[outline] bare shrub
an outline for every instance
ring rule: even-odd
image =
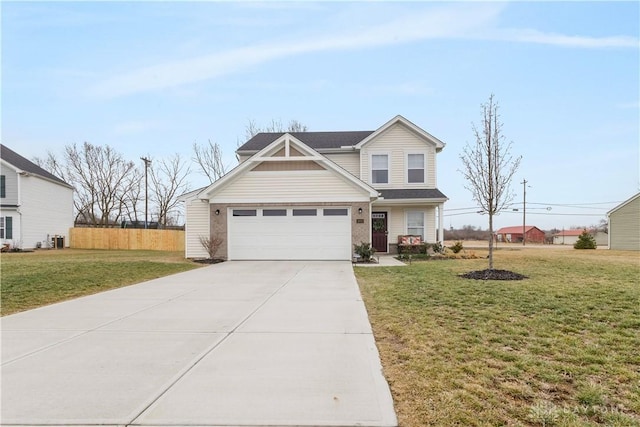
[[[220,237],[216,236],[208,236],[210,237],[203,236],[199,236],[199,240],[202,246],[208,253],[210,259],[214,259],[217,252],[221,246],[224,240]]]

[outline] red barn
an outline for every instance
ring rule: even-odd
[[[501,228],[495,232],[496,239],[498,242],[517,243],[521,243],[523,240],[523,226],[511,226]],[[526,242],[533,243],[539,243],[541,244],[545,242],[545,232],[534,226],[525,226],[524,229],[525,230]]]

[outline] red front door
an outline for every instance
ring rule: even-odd
[[[387,212],[372,212],[371,222],[372,226],[372,245],[377,252],[387,252],[387,246],[388,242],[387,239],[388,232],[387,227]]]

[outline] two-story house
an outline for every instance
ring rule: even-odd
[[[0,145],[0,244],[16,248],[29,249],[61,244],[69,246],[69,231],[74,222],[73,187],[57,177],[3,145]]]
[[[398,235],[421,235],[426,242],[442,241],[443,231],[442,211],[446,196],[437,189],[436,156],[445,146],[442,142],[400,115],[373,131],[259,133],[237,149],[239,165],[208,187],[182,195],[186,205],[186,257],[193,258],[208,256],[199,238],[212,236],[224,239],[216,256],[232,260],[255,259],[274,259],[351,260],[354,244],[369,242],[381,253],[395,253]]]

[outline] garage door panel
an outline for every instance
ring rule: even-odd
[[[292,216],[292,207],[288,207],[286,216],[263,216],[261,210],[257,208],[257,216],[229,216],[229,258],[237,260],[244,259],[297,259],[301,260],[316,259],[320,260],[351,259],[351,219],[349,214],[340,216],[324,216],[321,208],[317,208],[317,216]],[[299,208],[295,209],[312,209],[307,207]]]

